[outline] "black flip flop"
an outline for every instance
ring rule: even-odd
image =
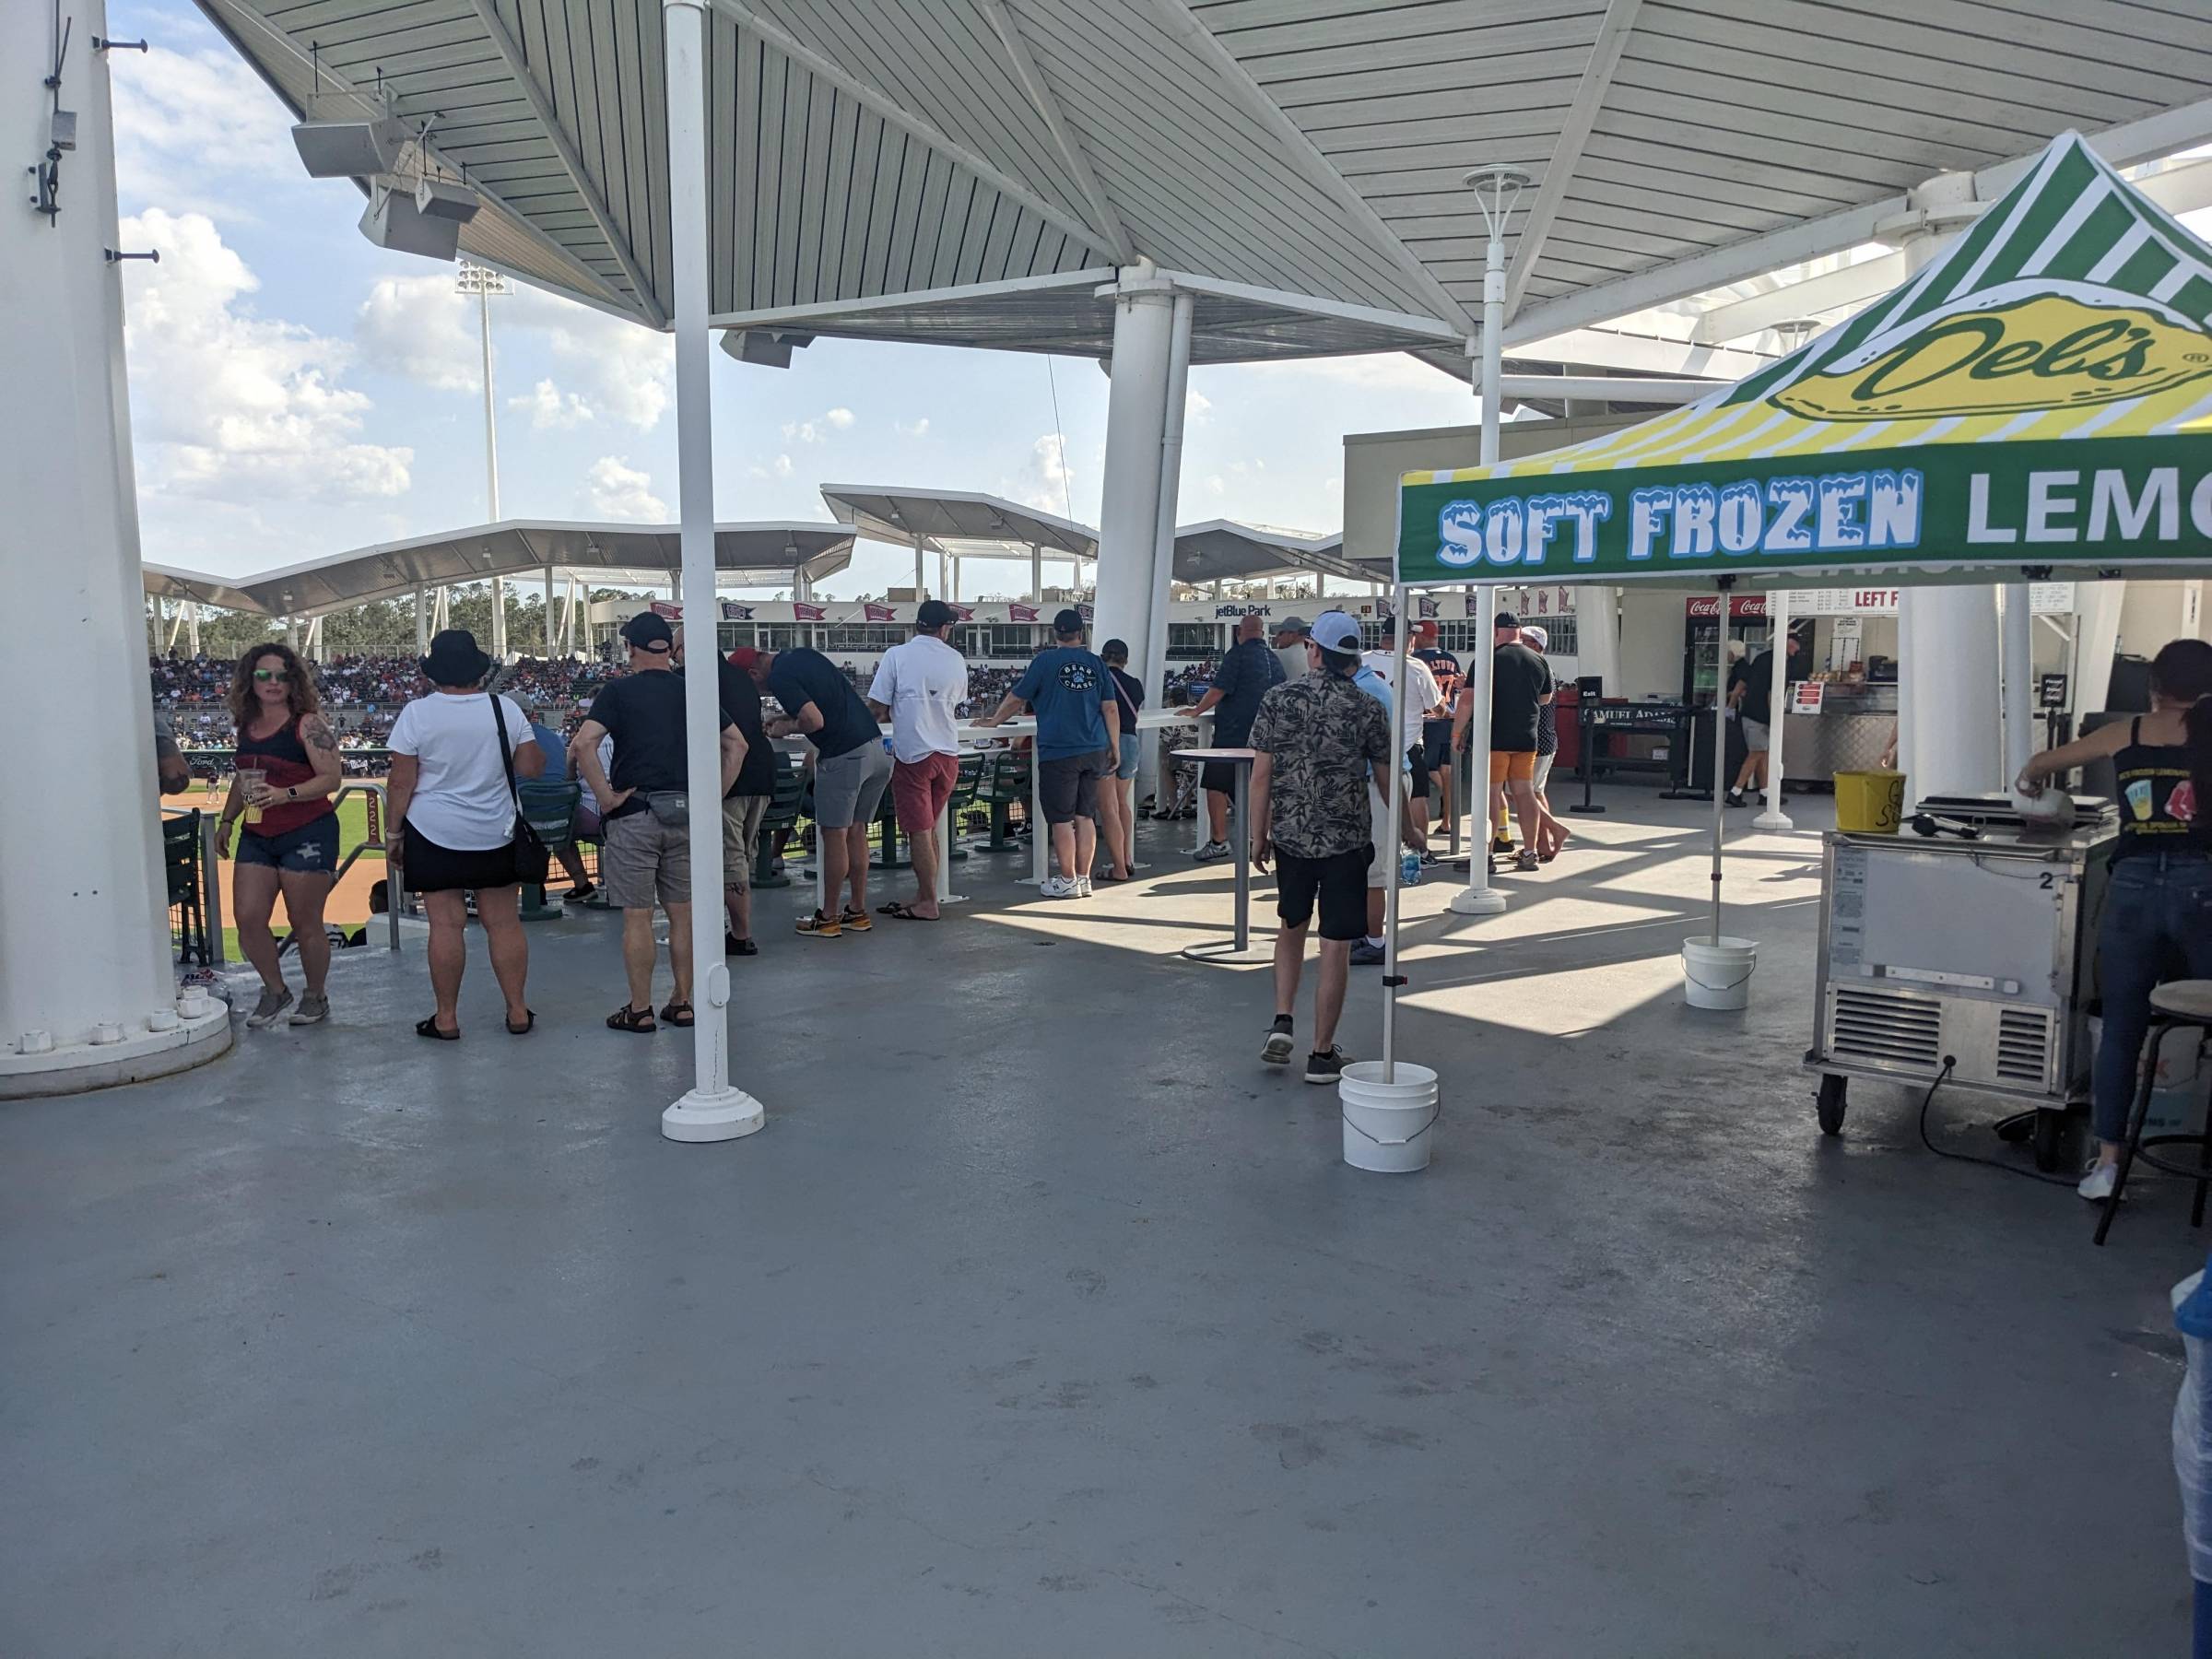
[[[879,912],[895,919],[928,923],[934,923],[941,918],[921,915],[903,902],[894,902],[877,907]]]
[[[415,1024],[414,1030],[418,1036],[443,1041],[458,1041],[460,1035],[458,1031],[443,1031],[436,1027],[434,1015]]]
[[[525,1023],[518,1028],[510,1021],[506,1022],[506,1029],[509,1034],[518,1036],[528,1034],[534,1030],[535,1018],[534,1010],[525,1009]]]
[[[692,1003],[686,1001],[672,1001],[659,1009],[659,1018],[671,1026],[680,1028],[690,1028],[696,1023]]]

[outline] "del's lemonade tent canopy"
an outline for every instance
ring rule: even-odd
[[[1401,476],[1397,572],[1404,582],[1749,578],[1829,582],[1853,571],[1903,582],[2064,563],[2112,571],[2212,559],[2212,251],[2068,133],[2055,140],[2015,186],[1918,275],[1889,296],[1750,377],[1677,411],[1582,445],[1487,467]]]

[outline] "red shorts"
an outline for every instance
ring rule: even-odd
[[[958,757],[935,752],[919,762],[896,761],[891,784],[899,830],[911,836],[934,830],[958,781]]]

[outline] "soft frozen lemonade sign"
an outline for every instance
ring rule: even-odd
[[[2115,564],[2212,558],[2212,447],[2200,437],[2180,435],[2114,441],[2018,441],[2003,444],[1930,444],[1875,453],[1850,467],[1813,468],[1805,455],[1598,473],[1401,484],[1399,570],[1406,582],[1543,582],[1798,570],[1844,571],[1883,567],[2005,562]]]

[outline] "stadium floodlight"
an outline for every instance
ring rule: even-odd
[[[316,179],[366,177],[393,171],[412,135],[403,123],[393,116],[303,121],[291,128],[295,146],[309,175]]]
[[[454,218],[428,217],[418,209],[414,196],[380,184],[372,185],[370,202],[358,225],[369,241],[380,247],[451,262],[457,257],[460,222]]]

